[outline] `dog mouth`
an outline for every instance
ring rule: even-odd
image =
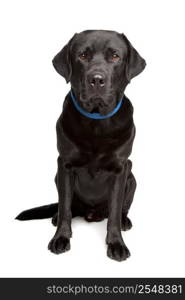
[[[83,107],[87,112],[92,113],[97,113],[101,115],[105,115],[109,112],[110,108],[109,110],[108,106],[104,105],[97,105],[91,104],[93,105],[88,105],[88,102],[85,106],[84,104]]]
[[[99,107],[95,107],[89,112],[92,113],[100,113]]]
[[[110,105],[107,104],[103,98],[99,97],[91,97],[86,101],[82,99],[80,99],[81,105],[83,109],[89,113],[99,113],[101,115],[106,115],[110,110]]]

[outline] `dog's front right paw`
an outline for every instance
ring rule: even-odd
[[[61,236],[56,237],[58,236],[54,237],[53,238],[50,242],[48,246],[48,249],[52,252],[56,254],[64,253],[65,252],[69,250],[70,250],[70,240],[68,238]]]

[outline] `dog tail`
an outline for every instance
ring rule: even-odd
[[[23,221],[27,220],[38,219],[42,219],[49,218],[53,217],[56,212],[57,212],[58,208],[58,203],[54,203],[54,204],[47,205],[34,208],[27,210],[24,211],[19,214],[15,219]]]

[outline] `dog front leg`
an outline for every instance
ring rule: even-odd
[[[107,252],[108,257],[115,260],[119,261],[126,260],[130,255],[130,253],[123,240],[121,233],[122,208],[123,204],[123,199],[125,191],[127,175],[127,163],[125,163],[120,173],[112,175],[111,193],[108,206],[108,213],[107,234],[106,241],[108,245]]]
[[[73,193],[74,180],[72,171],[69,167],[65,167],[63,162],[61,158],[59,156],[58,161],[57,186],[59,199],[57,229],[55,234],[48,246],[48,249],[52,252],[56,254],[62,253],[68,251],[70,248],[70,238],[72,234],[71,227],[72,214],[71,209],[71,205],[72,201]]]

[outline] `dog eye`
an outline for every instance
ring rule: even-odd
[[[117,53],[113,53],[111,56],[111,61],[115,62],[119,60],[120,58],[118,54]]]
[[[87,58],[87,54],[84,52],[80,54],[79,57],[81,60],[86,60]]]

